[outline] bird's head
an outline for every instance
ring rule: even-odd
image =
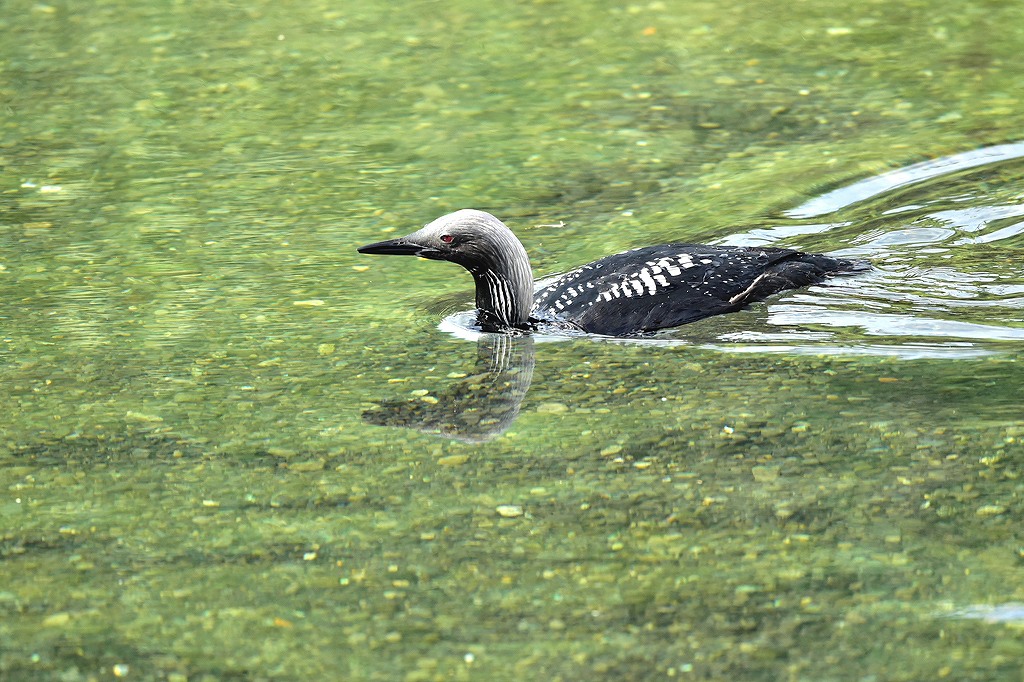
[[[414,255],[429,259],[450,261],[458,264],[473,272],[494,267],[503,257],[518,256],[522,246],[507,226],[491,214],[478,210],[464,209],[440,217],[418,230],[403,237],[374,243],[358,248],[358,253],[392,255]]]

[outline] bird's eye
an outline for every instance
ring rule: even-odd
[[[441,235],[440,239],[443,243],[450,244],[454,241],[454,236],[449,234],[445,234]]]

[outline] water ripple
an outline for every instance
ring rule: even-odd
[[[776,224],[760,226],[717,239],[717,244],[787,246],[872,261],[874,269],[856,276],[836,278],[817,286],[788,292],[736,314],[714,318],[659,333],[653,338],[628,342],[665,344],[694,343],[726,351],[880,355],[911,359],[939,357],[961,359],[1017,351],[1024,335],[1024,276],[1018,254],[1024,243],[1024,141],[981,149],[915,164],[833,190],[788,212]],[[450,331],[463,325],[453,316],[442,327]]]
[[[833,213],[862,201],[888,193],[903,187],[979,167],[1024,157],[1024,142],[1013,142],[969,151],[911,165],[842,187],[810,200],[798,207],[785,213],[792,218],[811,218]]]

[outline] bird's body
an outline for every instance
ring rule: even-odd
[[[667,244],[645,247],[601,258],[553,279],[535,293],[527,252],[511,230],[495,217],[482,211],[463,210],[442,217],[408,236],[360,247],[360,253],[403,254],[456,262],[470,271],[476,281],[477,322],[485,332],[529,331],[542,324],[608,336],[636,336],[736,310],[778,292],[819,282],[829,275],[865,269],[866,263],[788,249],[684,244]]]

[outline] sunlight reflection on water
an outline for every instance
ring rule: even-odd
[[[974,605],[949,613],[947,617],[956,619],[977,620],[992,624],[1001,623],[1024,623],[1024,603],[1014,602],[1008,602],[1003,604],[989,605]]]

